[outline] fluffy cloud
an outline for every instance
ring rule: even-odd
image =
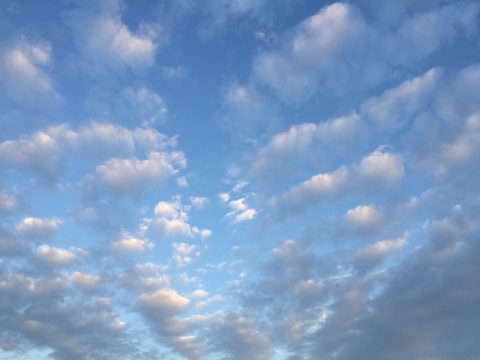
[[[178,294],[175,290],[168,288],[164,288],[151,292],[140,294],[138,298],[138,305],[141,312],[149,323],[151,327],[166,344],[188,359],[197,359],[201,357],[201,350],[198,346],[196,336],[186,335],[187,323],[182,319],[177,318],[177,315],[184,313],[187,309],[190,303],[189,299]]]
[[[146,239],[142,239],[130,236],[128,233],[123,233],[121,239],[115,241],[111,244],[112,250],[123,253],[143,253],[147,250],[153,249],[155,245]]]
[[[429,102],[441,79],[442,70],[434,68],[419,76],[408,80],[394,87],[383,92],[380,96],[370,98],[364,101],[358,111],[318,123],[306,123],[292,126],[287,130],[274,135],[256,154],[251,165],[252,172],[262,180],[270,183],[278,178],[278,163],[282,162],[282,176],[294,177],[302,174],[305,168],[313,166],[320,169],[327,168],[338,161],[346,159],[356,155],[360,149],[365,149],[373,140],[388,139],[387,135],[406,128],[411,124],[411,118],[428,108]]]
[[[354,83],[363,88],[380,83],[389,76],[389,70],[396,69],[402,70],[427,58],[445,46],[451,45],[458,38],[472,35],[477,29],[476,22],[480,9],[477,3],[467,1],[461,1],[415,14],[393,29],[386,30],[376,24],[367,24],[359,9],[352,4],[336,3],[324,7],[316,14],[303,21],[295,27],[290,35],[285,36],[276,49],[261,52],[253,63],[253,77],[255,81],[266,85],[276,92],[286,102],[307,100],[316,90],[320,83],[323,90],[328,89],[334,93],[340,94],[350,90],[348,84]]]
[[[147,160],[140,160],[132,157],[126,158],[113,158],[97,168],[99,174],[107,183],[111,183],[114,190],[121,191],[125,190],[120,180],[116,180],[115,174],[122,169],[130,173],[129,180],[134,182],[139,180],[135,176],[135,169],[142,171],[150,179],[157,175],[161,177],[173,171],[175,166],[185,167],[185,159],[182,153],[177,151],[168,151],[176,146],[176,139],[168,137],[150,128],[137,128],[130,130],[119,125],[108,123],[90,122],[74,130],[67,124],[55,125],[16,140],[10,140],[0,143],[0,159],[37,175],[43,180],[55,183],[62,174],[62,167],[69,156],[77,156],[77,160],[82,159],[88,162],[97,162],[108,159],[112,156],[130,156],[139,152],[147,152]]]
[[[157,203],[154,209],[154,217],[145,220],[145,226],[155,235],[161,235],[167,238],[179,239],[182,238],[191,238],[197,236],[205,239],[211,235],[212,231],[208,229],[200,229],[196,226],[189,225],[189,211],[191,210],[191,206],[182,204],[180,197],[176,197],[173,201],[161,201]]]
[[[46,219],[48,218],[26,217],[16,225],[16,230],[20,233],[28,237],[38,238],[45,237],[49,237],[53,235],[61,225],[62,221],[57,218]]]
[[[247,359],[258,360],[271,359],[273,355],[273,350],[269,339],[263,334],[255,328],[252,320],[235,313],[230,313],[225,316],[215,330],[212,342],[215,348],[226,356],[226,359],[230,359],[247,360]]]
[[[44,244],[39,246],[37,250],[37,258],[42,262],[52,266],[58,266],[67,265],[71,263],[76,259],[76,255],[72,252],[64,249],[53,247]]]
[[[360,163],[348,166],[342,166],[333,172],[314,175],[309,179],[299,184],[294,186],[282,194],[271,198],[271,204],[275,207],[283,211],[298,212],[319,202],[326,200],[331,200],[346,195],[347,192],[353,193],[358,192],[368,192],[373,188],[377,189],[390,188],[396,185],[402,180],[404,173],[404,169],[401,155],[389,152],[386,148],[381,147],[362,159]]]
[[[161,181],[175,173],[177,167],[184,167],[186,163],[183,153],[179,152],[168,153],[158,152],[152,152],[148,154],[146,159],[142,160],[135,158],[113,158],[109,160],[95,169],[94,181],[106,186],[109,190],[117,194],[123,194],[138,193],[145,187]]]
[[[254,209],[248,207],[246,203],[247,198],[245,197],[234,200],[228,201],[228,207],[232,210],[225,215],[228,217],[232,217],[234,221],[238,223],[240,222],[252,220],[258,212]]]
[[[176,263],[178,267],[182,267],[187,265],[192,262],[194,258],[199,256],[200,254],[195,245],[182,242],[175,242],[172,244],[173,248],[173,259]]]
[[[159,95],[145,88],[127,88],[124,92],[124,97],[130,104],[133,108],[133,116],[138,124],[139,123],[143,126],[150,126],[157,125],[164,122],[167,118],[168,112],[165,102]]]
[[[392,274],[391,280],[382,293],[369,302],[370,311],[363,313],[351,327],[352,331],[343,338],[342,348],[338,353],[338,359],[351,359],[368,357],[374,359],[401,359],[407,357],[448,359],[452,357],[463,359],[472,359],[480,354],[480,349],[470,335],[475,327],[474,319],[478,312],[476,304],[480,295],[477,289],[472,282],[479,263],[474,259],[478,256],[478,243],[472,239],[478,228],[472,221],[477,215],[478,209],[464,208],[444,218],[432,222],[430,229],[430,241],[409,260]],[[324,354],[320,348],[315,348],[314,354]]]
[[[12,196],[12,195],[5,191],[0,191],[0,213],[5,214],[11,214],[17,211],[19,207],[19,203],[16,197]]]
[[[84,289],[90,290],[94,289],[98,287],[102,280],[103,279],[99,276],[94,275],[77,271],[71,273],[70,276],[71,281],[77,286]]]
[[[396,239],[382,240],[355,251],[352,256],[352,262],[358,270],[363,271],[370,270],[371,268],[379,263],[392,253],[399,250],[407,244],[407,240],[404,236]]]
[[[91,9],[87,8],[75,11],[72,15],[72,19],[73,27],[75,31],[78,45],[84,54],[91,59],[105,64],[111,66],[116,66],[120,65],[134,68],[143,67],[147,67],[153,65],[157,48],[157,44],[156,39],[158,38],[160,29],[158,24],[153,24],[141,23],[137,31],[133,32],[122,22],[121,14],[122,6],[121,1],[110,1],[102,4],[98,4]]]
[[[44,101],[48,100],[53,101],[59,98],[59,96],[54,89],[52,81],[48,74],[52,61],[52,53],[50,44],[46,43],[34,43],[24,40],[11,47],[0,49],[0,82],[6,94],[18,101],[26,101],[30,103],[40,103],[39,99]]]
[[[380,220],[380,216],[375,208],[371,206],[367,205],[360,205],[356,207],[348,210],[345,215],[345,218],[348,224],[359,230],[368,230],[373,228],[378,224]]]
[[[276,91],[282,99],[286,101],[299,99],[306,94],[311,94],[320,80],[324,76],[340,75],[341,68],[334,68],[340,59],[351,56],[352,52],[364,38],[366,30],[366,26],[362,18],[352,6],[342,3],[335,3],[320,10],[319,13],[305,20],[297,26],[292,37],[285,42],[280,50],[261,53],[254,63],[254,73],[256,78]]]
[[[63,298],[67,289],[67,280],[62,278],[55,278],[44,280],[30,277],[18,272],[11,272],[0,281],[0,294],[2,299],[0,306],[3,316],[0,320],[2,328],[2,337],[6,343],[13,340],[11,349],[6,349],[14,356],[21,354],[26,350],[40,346],[48,349],[51,357],[60,360],[89,358],[106,359],[110,357],[113,352],[118,353],[133,348],[123,336],[127,325],[120,320],[113,310],[110,301],[106,299],[92,299],[88,302],[77,302],[71,299],[67,301]]]

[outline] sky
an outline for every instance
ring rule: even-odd
[[[480,356],[480,261],[480,2],[476,0],[371,0],[335,2],[319,0],[48,0],[0,0],[0,359],[53,360],[182,360],[478,360]]]

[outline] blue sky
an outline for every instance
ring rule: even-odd
[[[474,360],[480,357],[478,340],[480,252],[480,2],[472,0],[373,0],[340,2],[293,0],[30,1],[0,0],[0,359],[89,359],[360,360]]]

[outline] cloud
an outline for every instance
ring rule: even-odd
[[[6,214],[6,215],[15,213],[19,208],[20,204],[17,198],[5,191],[0,190],[0,213],[2,214]]]
[[[175,173],[177,167],[185,167],[186,160],[182,152],[165,153],[161,152],[150,152],[144,160],[136,158],[113,158],[96,168],[92,180],[100,185],[104,185],[107,189],[116,194],[127,195],[132,193],[136,194],[146,187],[162,181]]]
[[[107,359],[114,353],[119,354],[133,348],[124,335],[127,325],[116,316],[108,299],[92,298],[88,301],[78,302],[72,299],[66,300],[67,279],[55,277],[45,280],[33,278],[19,272],[11,272],[2,279],[0,287],[0,294],[1,298],[0,307],[3,315],[0,320],[3,338],[14,340],[10,355],[15,356],[23,353],[29,349],[46,348],[53,359],[63,360],[72,359],[81,359],[92,357],[99,359]]]
[[[154,209],[154,216],[151,218],[146,218],[144,226],[155,236],[159,235],[168,238],[175,239],[199,237],[204,238],[209,237],[212,233],[212,231],[208,229],[201,229],[196,226],[189,225],[189,212],[191,209],[191,205],[185,205],[181,203],[181,198],[178,196],[171,201],[161,201],[157,203]]]
[[[191,205],[196,208],[203,208],[208,202],[208,198],[195,196],[190,198]]]
[[[414,114],[425,108],[427,101],[431,96],[441,77],[442,73],[441,69],[437,68],[432,68],[420,76],[413,78],[402,83],[398,86],[385,91],[381,96],[371,98],[364,102],[361,107],[361,111],[362,117],[371,121],[380,129],[393,130],[398,130],[408,124],[407,119]]]
[[[372,189],[392,188],[402,180],[404,173],[402,158],[399,154],[391,153],[385,147],[381,147],[363,158],[360,163],[347,166],[342,166],[333,172],[314,175],[309,179],[299,184],[292,187],[281,195],[274,196],[271,200],[271,205],[275,208],[294,213],[299,212],[322,201],[334,200],[349,193],[368,192]]]
[[[160,124],[165,122],[168,116],[168,110],[164,100],[156,93],[142,87],[140,88],[133,88],[129,87],[124,92],[124,99],[132,106],[133,110],[132,118],[134,118],[136,123],[138,123],[143,126],[151,126]],[[122,115],[125,116],[125,110]]]
[[[146,152],[150,157],[143,161],[131,158],[113,158],[111,162],[99,167],[100,174],[111,175],[113,184],[117,186],[116,190],[123,190],[121,182],[115,182],[115,170],[125,167],[132,172],[136,167],[150,175],[159,171],[162,166],[169,172],[174,164],[185,166],[185,160],[181,152],[167,151],[176,147],[176,139],[168,137],[151,128],[135,128],[131,130],[122,126],[110,123],[90,122],[74,130],[67,124],[55,125],[16,140],[8,140],[0,143],[0,160],[8,163],[39,176],[43,181],[56,182],[66,170],[61,168],[69,156],[76,156],[76,161],[93,162],[100,162],[114,156],[131,156],[136,153]],[[134,181],[135,174],[130,174],[130,180]]]
[[[201,352],[195,336],[186,335],[187,323],[182,319],[177,318],[177,315],[184,313],[190,304],[190,300],[178,294],[175,290],[168,288],[162,288],[155,291],[140,294],[138,298],[138,305],[140,310],[154,332],[169,346],[173,348],[181,355],[189,359],[197,359],[201,357]]]
[[[429,242],[394,272],[384,291],[369,302],[370,311],[363,313],[352,325],[351,330],[342,340],[342,349],[338,349],[338,358],[343,360],[362,358],[382,359],[387,358],[394,360],[407,357],[448,359],[453,357],[464,360],[473,359],[480,354],[480,349],[471,335],[475,333],[475,319],[478,314],[477,303],[480,297],[478,290],[472,281],[478,268],[478,244],[474,239],[477,229],[475,220],[479,209],[467,207],[431,222]],[[317,348],[313,351],[322,351]]]
[[[16,230],[23,235],[28,237],[39,238],[49,237],[53,235],[58,229],[62,225],[62,221],[57,218],[50,218],[52,219],[45,218],[29,217],[25,217],[16,226]]]
[[[363,248],[357,250],[353,252],[352,258],[352,262],[357,269],[364,272],[379,264],[382,261],[389,255],[394,252],[399,250],[404,247],[407,243],[407,239],[404,237],[400,237],[395,239],[382,240],[374,243]]]
[[[298,100],[313,93],[318,82],[322,81],[323,74],[338,74],[338,69],[334,67],[340,59],[350,56],[352,52],[365,35],[366,27],[364,21],[352,5],[341,3],[334,3],[322,9],[316,14],[301,22],[295,29],[292,36],[281,45],[280,49],[262,53],[255,59],[253,67],[254,77],[260,82],[270,87],[285,101]]]
[[[61,248],[52,247],[48,245],[44,244],[38,247],[37,250],[36,257],[43,263],[47,264],[51,266],[62,266],[70,264],[75,261],[76,257],[75,253]]]
[[[248,207],[246,203],[246,197],[234,200],[228,201],[228,207],[232,210],[226,214],[226,217],[233,217],[234,222],[238,223],[241,222],[251,220],[254,218],[257,213],[255,209]]]
[[[255,328],[253,320],[235,313],[229,313],[223,318],[218,326],[216,326],[211,341],[216,350],[224,354],[226,359],[233,360],[260,360],[271,359],[273,355],[273,348],[268,338]]]
[[[193,244],[189,244],[184,242],[175,242],[172,244],[173,250],[173,254],[172,258],[175,262],[178,267],[183,267],[191,263],[194,259],[200,255],[200,251],[197,250],[197,246]]]
[[[44,102],[53,102],[59,99],[59,96],[55,90],[51,79],[48,73],[53,61],[52,56],[51,45],[46,42],[33,43],[23,39],[16,44],[10,47],[0,48],[0,83],[6,94],[10,97],[19,102],[26,101],[29,103],[36,103],[40,104],[40,99]]]
[[[477,3],[469,1],[461,1],[416,13],[399,23],[387,29],[373,22],[368,23],[358,8],[351,4],[338,2],[325,6],[316,14],[302,21],[280,40],[275,49],[262,51],[254,61],[252,67],[252,82],[269,86],[285,103],[307,101],[317,91],[329,92],[332,96],[343,96],[351,90],[349,84],[355,84],[356,90],[368,88],[383,82],[399,71],[404,72],[442,49],[453,45],[458,38],[470,37],[479,29],[476,25],[480,8]]]
[[[124,232],[119,240],[112,242],[111,246],[114,251],[126,254],[131,253],[144,253],[145,251],[153,249],[156,246],[147,239],[142,239],[130,236],[127,232]]]
[[[349,225],[356,229],[363,231],[372,229],[378,224],[380,220],[380,216],[375,208],[371,206],[367,205],[360,205],[348,210],[345,215],[345,219]]]
[[[317,123],[306,123],[294,125],[287,130],[276,134],[270,138],[268,142],[257,151],[249,167],[255,176],[269,184],[278,179],[278,163],[282,163],[282,179],[286,176],[294,178],[301,176],[305,170],[311,167],[322,169],[330,167],[339,161],[354,157],[362,149],[366,149],[368,144],[384,140],[390,140],[389,135],[398,131],[403,131],[412,125],[412,119],[421,112],[427,110],[438,86],[441,84],[442,72],[439,68],[433,68],[421,75],[407,80],[396,86],[383,92],[380,96],[368,98],[360,106],[358,111]]]
[[[91,290],[96,288],[101,284],[102,280],[103,279],[99,276],[94,275],[77,271],[71,273],[70,276],[71,281],[77,286],[83,289]]]
[[[131,30],[123,23],[121,14],[122,6],[121,1],[110,1],[105,3],[96,5],[91,9],[86,8],[80,9],[72,13],[72,23],[75,33],[78,46],[85,55],[94,61],[102,63],[107,66],[125,66],[133,68],[140,68],[154,65],[156,52],[158,46],[157,39],[160,34],[160,28],[158,24],[152,23],[141,23],[135,33]]]

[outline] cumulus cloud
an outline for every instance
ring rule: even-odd
[[[39,260],[44,263],[53,266],[58,266],[67,265],[73,262],[77,258],[74,252],[60,248],[52,247],[48,245],[44,244],[38,247],[36,255]]]
[[[161,30],[159,25],[155,23],[140,23],[138,27],[137,31],[133,31],[126,26],[122,21],[122,5],[120,1],[110,1],[94,6],[91,8],[86,7],[76,11],[72,15],[72,23],[75,33],[78,45],[81,50],[86,56],[94,61],[102,63],[108,66],[127,66],[133,68],[149,67],[154,64],[156,52],[158,45],[157,41]]]
[[[363,39],[367,30],[364,21],[353,6],[342,3],[335,3],[322,9],[316,14],[300,23],[296,28],[292,37],[287,40],[280,49],[262,53],[255,59],[253,72],[258,81],[267,85],[276,91],[282,99],[286,101],[299,99],[307,94],[310,95],[314,90],[318,81],[327,74],[334,73],[339,75],[339,68],[335,66],[341,58],[348,57]]]
[[[172,258],[175,262],[178,267],[183,267],[191,263],[194,259],[200,255],[200,251],[198,251],[197,246],[193,244],[190,244],[182,242],[175,242],[172,244],[173,250],[173,254]]]
[[[161,152],[150,152],[144,160],[136,158],[113,158],[101,165],[97,166],[93,179],[94,182],[106,186],[106,188],[114,193],[123,195],[140,192],[145,187],[162,181],[168,177],[176,173],[177,167],[183,168],[186,164],[186,160],[182,152],[177,152],[167,153]]]
[[[185,159],[182,153],[171,149],[176,147],[176,139],[168,137],[151,128],[135,128],[131,130],[119,125],[110,123],[90,122],[74,130],[67,124],[55,125],[36,132],[29,136],[24,136],[17,140],[8,140],[0,143],[0,160],[24,169],[37,175],[43,180],[56,183],[62,174],[62,167],[69,156],[77,156],[76,161],[83,160],[93,162],[99,162],[113,156],[130,156],[139,152],[147,152],[147,160],[141,160],[131,157],[112,157],[111,161],[97,167],[100,176],[104,175],[104,179],[111,182],[114,189],[118,191],[123,191],[121,180],[115,181],[115,175],[121,167],[130,172],[129,179],[135,183],[134,169],[139,169],[151,177],[156,174],[161,175],[161,170],[174,171],[173,167],[177,165],[181,167],[185,166]]]
[[[112,242],[111,246],[114,251],[126,254],[131,253],[143,253],[148,250],[153,249],[155,245],[147,239],[143,239],[131,236],[126,232],[124,232],[119,240]]]
[[[18,209],[20,204],[16,197],[15,197],[6,191],[4,191],[0,190],[0,213],[5,214],[10,214],[15,213]]]
[[[478,243],[472,239],[478,228],[471,222],[477,215],[477,209],[465,208],[442,219],[432,221],[430,229],[430,241],[405,264],[393,273],[391,280],[382,293],[369,302],[370,311],[363,313],[352,326],[350,334],[345,336],[338,354],[338,359],[351,359],[367,357],[374,359],[390,358],[397,359],[408,357],[449,359],[453,356],[460,359],[472,359],[480,354],[480,349],[471,336],[476,324],[473,320],[478,312],[476,304],[480,295],[472,281],[472,275],[477,271],[478,263],[475,259],[478,254]],[[374,343],[375,352],[371,350]],[[313,351],[321,351],[318,347]]]
[[[396,69],[402,71],[437,52],[443,47],[453,44],[454,39],[471,36],[477,29],[476,22],[480,9],[477,3],[468,1],[462,1],[417,13],[406,19],[392,30],[386,30],[376,24],[368,24],[360,10],[355,5],[339,2],[325,6],[316,14],[299,23],[278,45],[276,49],[261,52],[253,62],[253,81],[268,85],[284,102],[305,101],[318,89],[318,85],[322,84],[321,90],[327,89],[338,95],[349,91],[349,84],[353,83],[363,88],[368,88],[389,78],[389,70]]]
[[[29,42],[25,39],[12,46],[0,49],[0,83],[5,92],[16,101],[26,101],[30,103],[40,103],[39,98],[43,101],[56,101],[59,97],[54,88],[53,83],[49,75],[49,69],[53,63],[51,46],[48,42],[38,43]]]
[[[388,139],[387,135],[406,128],[411,125],[411,119],[419,113],[427,109],[436,88],[440,83],[442,71],[437,68],[433,68],[421,75],[407,80],[392,88],[385,90],[380,96],[367,99],[360,106],[358,110],[348,114],[317,123],[305,123],[291,126],[288,130],[276,134],[263,146],[256,153],[250,167],[253,174],[262,180],[270,183],[278,178],[278,162],[282,163],[282,178],[286,176],[293,177],[302,175],[306,167],[327,168],[338,161],[353,157],[362,149],[372,142],[381,139]]]
[[[39,238],[52,236],[62,224],[61,220],[57,218],[47,218],[29,217],[25,217],[16,226],[16,230],[20,233],[28,237]]]
[[[253,320],[235,313],[228,313],[221,321],[219,325],[215,328],[212,340],[213,345],[220,353],[224,354],[226,359],[232,359],[245,360],[249,359],[258,360],[271,359],[273,355],[273,348],[268,338],[258,330],[255,327]]]
[[[319,174],[313,176],[309,179],[299,184],[294,186],[282,194],[271,198],[271,204],[276,208],[292,212],[298,212],[303,210],[322,201],[333,200],[347,194],[345,193],[368,192],[373,188],[377,189],[390,188],[396,185],[402,180],[404,173],[404,169],[401,155],[390,152],[385,147],[381,147],[363,158],[360,163],[347,166],[343,166],[332,172]]]
[[[232,218],[234,222],[239,223],[245,221],[252,220],[256,216],[257,212],[255,209],[249,207],[246,202],[247,198],[243,197],[244,198],[239,198],[228,202],[228,207],[232,210],[225,215]]]
[[[382,240],[355,251],[352,256],[352,262],[357,269],[361,271],[365,271],[370,269],[374,266],[378,264],[383,260],[389,255],[394,252],[399,250],[404,247],[407,243],[406,237],[401,237],[394,239]]]
[[[138,305],[140,310],[150,325],[152,329],[166,344],[174,349],[180,354],[189,359],[197,359],[201,357],[202,352],[198,344],[196,337],[192,335],[187,335],[187,324],[184,320],[176,317],[185,312],[190,304],[190,300],[184,296],[180,295],[174,290],[170,288],[162,288],[155,291],[140,294],[138,298]]]
[[[78,302],[72,299],[64,300],[68,284],[67,279],[59,277],[44,280],[31,277],[19,272],[12,272],[3,278],[0,287],[0,293],[2,300],[0,306],[3,316],[0,320],[2,328],[2,335],[5,340],[15,339],[13,346],[10,350],[12,355],[17,355],[29,349],[39,346],[48,348],[52,358],[61,360],[72,359],[79,359],[91,357],[105,359],[114,352],[119,354],[126,349],[133,348],[124,337],[124,332],[127,326],[112,309],[111,302],[107,299],[96,298],[89,301]]]
[[[71,281],[77,286],[84,289],[90,290],[94,289],[98,287],[102,281],[102,278],[99,276],[81,272],[77,271],[71,273],[70,276]]]
[[[375,208],[371,206],[367,205],[360,205],[350,209],[346,212],[345,217],[347,223],[356,229],[361,230],[369,230],[373,228],[378,224],[380,220],[380,216]]]
[[[164,123],[168,115],[168,110],[164,100],[158,94],[143,87],[139,88],[133,88],[129,87],[124,92],[124,98],[131,106],[133,110],[132,113],[132,118],[134,118],[136,123],[138,123],[143,126],[151,126]],[[126,115],[124,111],[122,115]]]
[[[209,229],[201,229],[196,226],[192,226],[189,222],[189,212],[191,209],[191,205],[183,205],[179,196],[170,201],[161,201],[157,203],[154,209],[154,216],[151,218],[145,219],[145,225],[152,234],[159,235],[169,238],[177,239],[186,238],[192,238],[198,236],[201,238],[208,238],[213,232]]]

